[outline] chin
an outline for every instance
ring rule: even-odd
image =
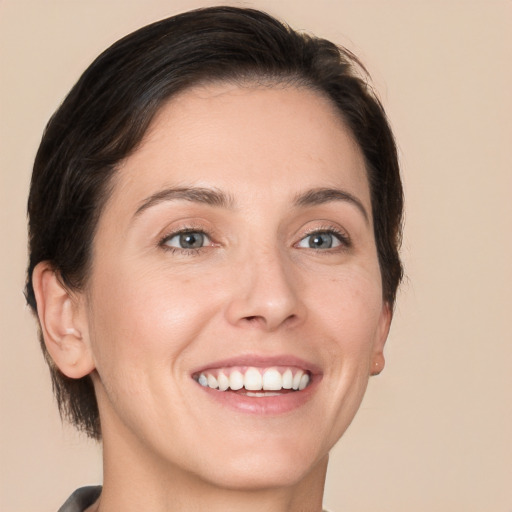
[[[309,441],[292,432],[285,436],[256,436],[242,445],[240,442],[229,444],[225,438],[216,449],[213,461],[211,453],[208,461],[203,461],[201,468],[203,479],[216,486],[234,490],[247,491],[292,487],[298,484],[311,473],[316,471],[325,472],[328,458],[328,447],[318,445],[318,441],[313,439]]]
[[[288,488],[300,484],[309,474],[319,470],[325,472],[328,457],[327,453],[318,460],[304,460],[298,461],[294,458],[278,454],[273,456],[253,454],[243,460],[220,465],[215,472],[209,473],[205,479],[215,486],[237,491],[247,491],[268,490],[278,488]]]

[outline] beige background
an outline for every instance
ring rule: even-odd
[[[512,129],[512,2],[508,0],[337,0],[256,0],[227,3],[260,7],[287,20],[291,24],[349,46],[369,66],[399,141],[407,201],[407,220],[403,253],[407,271],[387,349],[387,369],[372,381],[359,415],[332,455],[325,502],[334,512],[512,512],[512,199],[511,143]],[[1,116],[1,250],[0,279],[1,393],[0,440],[1,481],[0,510],[7,512],[54,512],[70,491],[80,485],[101,482],[100,449],[61,425],[51,395],[49,377],[38,348],[33,320],[24,305],[22,293],[26,255],[25,204],[32,162],[45,122],[89,62],[110,43],[141,25],[186,9],[216,3],[208,1],[148,0],[0,0]]]

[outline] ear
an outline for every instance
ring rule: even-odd
[[[370,369],[370,375],[374,376],[380,374],[384,368],[385,364],[384,352],[384,346],[388,336],[392,318],[392,313],[391,308],[388,302],[384,302],[382,308],[377,329],[372,353],[372,357]]]
[[[37,311],[45,344],[52,359],[61,372],[68,377],[76,379],[83,377],[93,371],[95,367],[87,336],[87,327],[84,306],[78,295],[72,294],[59,278],[58,274],[48,261],[43,261],[36,266],[33,272],[32,279],[37,305]]]

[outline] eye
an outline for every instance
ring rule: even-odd
[[[331,231],[324,230],[322,231],[317,231],[310,234],[303,238],[297,245],[298,247],[324,250],[338,247],[347,242],[344,236],[338,233]]]
[[[198,231],[184,231],[167,236],[162,242],[162,245],[169,247],[180,249],[198,249],[210,244],[211,242],[208,236],[204,232]]]

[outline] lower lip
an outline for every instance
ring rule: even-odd
[[[312,398],[321,379],[321,376],[315,376],[310,383],[305,389],[276,396],[254,397],[228,391],[221,391],[197,384],[209,397],[222,405],[243,413],[263,415],[278,415],[287,413],[297,409],[304,405]]]

